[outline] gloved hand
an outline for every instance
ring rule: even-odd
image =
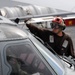
[[[24,24],[25,22],[27,25],[27,21],[31,19],[32,18],[28,18],[24,20]]]

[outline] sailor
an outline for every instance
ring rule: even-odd
[[[40,38],[50,46],[51,46],[54,51],[58,54],[62,56],[62,55],[75,57],[74,49],[72,40],[70,36],[64,32],[64,31],[66,27],[66,26],[62,17],[54,17],[50,24],[52,29],[53,30],[51,30],[44,28],[38,28],[37,26],[30,24],[29,25],[26,19],[25,21],[26,25],[32,33]]]
[[[25,64],[24,61],[23,62],[20,58],[16,58],[16,56],[10,55],[8,55],[7,58],[7,60],[10,65],[12,69],[11,74],[9,75],[44,75],[42,73],[38,72],[31,74],[30,74],[26,71],[25,70],[27,69],[24,70],[23,71],[21,65],[22,67],[22,63],[24,65]],[[29,69],[30,69],[30,68],[29,67]]]

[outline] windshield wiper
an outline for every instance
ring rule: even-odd
[[[64,56],[62,57],[66,60],[65,61],[70,63],[71,64],[70,66],[71,68],[73,64],[74,68],[75,71],[75,60],[70,56],[68,57]]]
[[[53,50],[51,46],[49,46],[49,45],[46,41],[45,43],[45,47],[46,47],[52,51],[52,53],[53,53],[58,57],[70,65],[70,69],[73,65],[74,67],[74,71],[75,69],[75,60],[71,58],[73,57],[69,56],[71,57],[64,56],[66,55],[60,56]]]
[[[43,41],[42,39],[37,36],[33,34],[33,36],[43,44],[46,48],[51,49],[49,50],[59,58],[62,59],[62,60],[70,65],[70,69],[73,65],[74,67],[74,71],[75,69],[75,60],[71,58],[73,57],[69,56],[71,57],[68,57],[63,54],[63,56],[59,56],[54,50],[51,46],[50,47],[48,43]]]

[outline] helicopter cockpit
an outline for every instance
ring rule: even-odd
[[[24,30],[18,26],[19,25],[9,20],[6,20],[5,22],[5,20],[0,17],[1,18],[0,22],[1,20],[0,25],[0,61],[1,59],[0,64],[0,75],[68,75],[70,74],[66,74],[66,70],[65,66],[58,57],[57,57],[51,52],[41,43],[33,36],[32,35],[29,31],[25,30]],[[4,22],[2,21],[4,20]]]
[[[3,18],[0,20],[1,21],[0,24],[0,61],[1,59],[0,64],[0,75],[53,75],[60,74],[61,72],[61,74],[64,73],[62,69],[60,69],[60,67],[56,64],[58,63],[55,63],[55,67],[56,65],[57,67],[60,71],[60,73],[59,73],[56,68],[55,71],[56,69],[56,73],[53,69],[55,68],[50,67],[53,65],[51,63],[51,66],[49,66],[49,65],[47,61],[48,60],[44,60],[47,59],[43,57],[45,56],[41,56],[43,55],[39,52],[39,50],[42,51],[36,46],[35,45],[35,44],[36,43],[40,45],[39,47],[44,50],[46,50],[46,47],[45,49],[43,45],[43,48],[41,48],[42,44],[31,35],[28,31],[24,30],[17,26],[17,24],[13,22],[11,22],[8,20],[5,21]],[[52,57],[54,57],[56,59],[58,59],[52,54],[51,58]],[[52,61],[53,63],[53,60],[49,60]],[[63,65],[61,64],[60,64],[61,66]],[[34,44],[34,40],[35,42]]]

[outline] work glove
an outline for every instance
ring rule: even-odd
[[[32,18],[28,18],[24,20],[25,25],[26,24],[30,24],[27,22]]]

